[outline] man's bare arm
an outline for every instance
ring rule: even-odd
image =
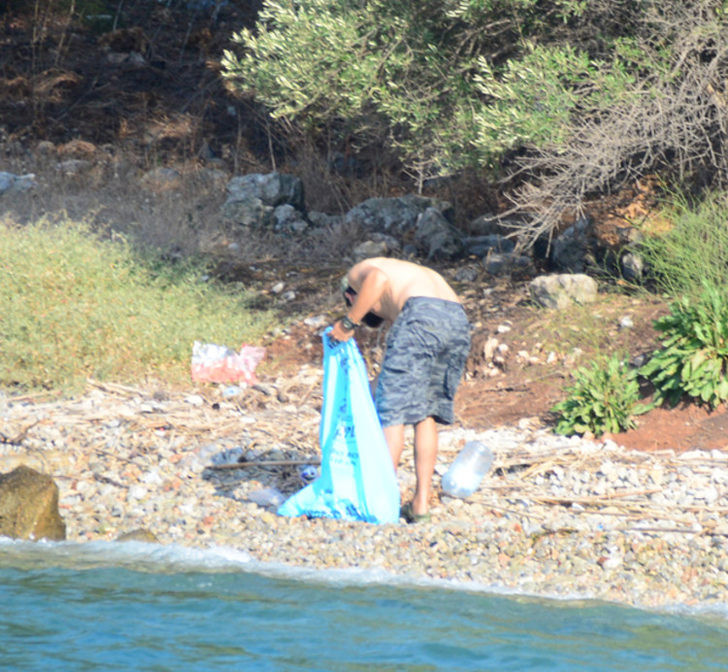
[[[350,319],[359,324],[366,314],[379,306],[382,297],[389,285],[389,280],[387,275],[375,266],[363,263],[353,267],[350,273],[352,284],[359,287],[358,293],[348,314]]]
[[[348,278],[351,284],[359,289],[347,316],[354,324],[359,324],[365,315],[369,312],[379,303],[382,296],[388,287],[389,283],[388,277],[381,270],[370,264],[363,262],[351,268]],[[330,337],[336,341],[346,341],[353,335],[354,331],[345,329],[340,320],[337,320],[332,327]]]

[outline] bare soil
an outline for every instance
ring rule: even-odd
[[[525,424],[554,425],[553,405],[565,398],[575,370],[581,366],[588,366],[603,354],[618,352],[633,359],[650,354],[660,344],[652,321],[669,310],[663,302],[647,295],[636,297],[605,290],[594,305],[561,312],[539,308],[530,301],[526,280],[496,280],[486,275],[473,283],[458,283],[454,278],[458,267],[439,267],[441,271],[459,291],[474,328],[471,352],[463,381],[456,397],[456,414],[459,423],[466,427],[480,428]],[[636,428],[606,437],[630,449],[645,451],[728,449],[728,413],[725,407],[714,409],[687,401],[672,408],[661,407],[636,417]],[[286,334],[268,343],[268,365],[262,370],[277,374],[298,369],[302,364],[321,365],[321,328],[308,327],[302,320]],[[291,268],[287,288],[302,287],[304,296],[296,305],[296,311],[305,316],[323,315],[332,320],[344,309],[334,291],[338,278],[313,271],[307,274]],[[386,326],[379,332],[361,328],[357,340],[371,371],[375,373],[382,354]],[[501,361],[493,363],[486,345],[491,338],[508,347]],[[633,326],[622,327],[623,318],[629,318]],[[644,390],[646,400],[650,390]]]

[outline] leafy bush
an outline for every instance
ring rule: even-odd
[[[232,37],[241,50],[225,50],[221,72],[233,89],[254,94],[276,117],[325,139],[336,136],[355,146],[393,147],[413,173],[435,175],[465,166],[495,165],[501,152],[523,142],[537,143],[562,135],[562,126],[574,110],[595,107],[601,111],[610,99],[617,99],[624,91],[622,68],[618,59],[594,60],[584,50],[564,43],[581,17],[599,26],[600,39],[610,42],[608,30],[622,30],[622,26],[601,20],[614,10],[585,13],[588,3],[566,0],[544,3],[537,0],[396,0],[369,0],[360,3],[349,0],[264,0],[254,30],[244,29]]]
[[[526,144],[542,145],[565,143],[572,132],[572,116],[576,110],[589,110],[589,114],[599,114],[627,96],[634,78],[622,68],[609,66],[594,60],[584,51],[579,51],[570,45],[558,46],[540,46],[536,44],[526,44],[522,57],[511,60],[501,68],[495,68],[484,58],[478,58],[478,69],[473,78],[479,92],[490,102],[477,108],[470,121],[477,132],[471,143],[484,162],[513,147]]]
[[[3,281],[0,285],[0,341],[0,384],[25,389],[80,389],[88,377],[132,383],[149,376],[170,382],[188,381],[192,345],[195,340],[210,341],[237,347],[260,337],[272,322],[270,313],[250,311],[246,294],[238,288],[227,289],[210,282],[199,281],[203,269],[190,265],[150,265],[136,257],[122,239],[101,240],[93,235],[86,224],[70,222],[52,226],[39,223],[23,227],[0,221],[0,269]]]
[[[614,354],[607,358],[594,362],[590,368],[581,367],[576,371],[574,384],[566,388],[568,397],[554,406],[551,411],[559,415],[555,429],[557,433],[567,435],[582,434],[588,431],[598,436],[606,432],[617,432],[635,427],[634,416],[648,409],[638,404],[640,394],[637,370],[631,368],[625,360]]]
[[[628,5],[633,9],[626,17],[626,33],[613,39],[596,40],[602,61],[610,61],[611,69],[597,71],[600,77],[606,72],[625,87],[624,95],[614,98],[618,86],[609,97],[615,102],[605,109],[587,100],[570,115],[569,126],[553,137],[556,141],[533,146],[517,157],[513,172],[521,186],[510,195],[512,206],[509,215],[521,214],[526,222],[517,227],[530,242],[554,231],[566,216],[580,213],[587,198],[614,191],[654,172],[682,188],[726,185],[728,154],[724,137],[728,112],[723,96],[715,93],[728,76],[728,34],[722,1],[647,0],[632,3],[608,3],[622,10]],[[604,9],[605,2],[595,0],[590,5]],[[592,22],[595,34],[600,32]]]
[[[661,340],[662,346],[640,370],[641,374],[650,380],[655,387],[655,404],[666,402],[674,406],[686,395],[715,407],[728,399],[728,299],[725,288],[705,283],[702,295],[697,299],[686,296],[672,303],[670,314],[655,321],[654,327],[665,335]]]

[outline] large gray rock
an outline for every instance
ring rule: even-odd
[[[274,207],[265,204],[259,198],[252,197],[240,200],[232,200],[228,199],[223,206],[222,211],[223,216],[226,220],[244,227],[259,228],[266,228],[270,226],[273,220]]]
[[[576,273],[583,273],[593,262],[594,257],[590,240],[590,232],[591,222],[584,218],[579,220],[572,226],[568,228],[554,240],[551,253],[551,259],[556,268],[563,272]]]
[[[182,189],[182,177],[179,171],[173,168],[165,167],[157,167],[148,171],[141,177],[140,182],[143,188],[156,193],[158,193]]]
[[[352,251],[352,256],[355,262],[359,262],[365,259],[390,255],[390,249],[385,241],[366,240],[355,247]]]
[[[231,178],[227,185],[228,197],[227,201],[244,201],[250,199],[259,199],[264,205],[274,207],[285,204],[290,205],[300,211],[304,212],[304,193],[303,184],[300,178],[291,175],[275,172],[267,174],[259,174],[255,173]]]
[[[438,209],[429,206],[417,219],[414,240],[419,249],[423,251],[428,259],[453,259],[462,253],[463,247],[460,237],[455,229]]]
[[[643,259],[639,254],[629,251],[624,253],[620,260],[620,265],[623,276],[626,280],[634,282],[640,282],[642,281],[645,268],[645,264]]]
[[[279,233],[302,232],[307,226],[304,214],[304,193],[302,181],[295,176],[275,172],[268,174],[251,174],[234,177],[227,182],[228,197],[223,205],[222,214],[226,220],[245,227],[261,229],[271,227]]]
[[[524,255],[520,255],[514,252],[506,252],[502,253],[496,252],[489,252],[483,259],[483,265],[488,273],[492,275],[502,275],[514,273],[531,273],[533,269],[533,263],[531,257]]]
[[[276,207],[272,212],[273,230],[277,233],[302,233],[308,226],[300,211],[289,204],[283,204]]]
[[[463,244],[467,253],[472,254],[476,256],[483,257],[490,252],[501,253],[510,253],[514,251],[515,247],[515,242],[511,239],[499,234],[488,234],[490,235],[471,236],[463,238]]]
[[[16,175],[8,172],[0,171],[0,194],[26,191],[36,186],[35,174]]]
[[[452,207],[448,202],[437,199],[413,195],[408,195],[403,197],[387,198],[370,198],[357,205],[345,214],[345,224],[359,227],[365,231],[374,231],[386,233],[397,236],[415,231],[420,216],[429,208],[435,208],[449,221],[452,216]]]
[[[538,276],[529,283],[529,291],[533,300],[543,307],[560,309],[564,309],[576,303],[581,304],[592,302],[596,299],[598,287],[596,281],[588,275],[582,274],[556,274]]]
[[[51,540],[62,540],[66,538],[66,527],[59,513],[58,506],[58,489],[51,477],[25,466],[19,466],[11,472],[0,475],[0,535],[13,538],[35,540],[43,538]]]

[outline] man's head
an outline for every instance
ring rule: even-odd
[[[347,307],[351,307],[356,299],[357,292],[348,284],[348,279],[345,275],[341,282],[343,296],[346,303]],[[371,328],[378,328],[383,323],[383,319],[370,311],[362,317],[362,322],[367,326]]]

